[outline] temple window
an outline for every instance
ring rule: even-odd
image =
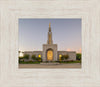
[[[59,55],[59,60],[61,60],[62,55]]]
[[[39,53],[38,57],[41,58],[41,55]]]

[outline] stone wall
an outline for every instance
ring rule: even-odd
[[[22,53],[24,54],[28,54],[29,56],[29,60],[31,60],[32,55],[36,55],[37,58],[40,54],[43,61],[46,61],[46,53],[48,52],[45,52],[49,49],[52,49],[53,51],[53,59],[54,57],[53,61],[58,61],[59,59],[59,55],[69,55],[69,59],[67,60],[76,60],[76,52],[74,51],[57,51],[57,45],[56,44],[52,45],[43,45],[43,51],[26,51]]]
[[[47,61],[47,55],[46,57],[47,53],[46,55],[48,49],[52,49],[53,51],[53,61],[57,61],[58,60],[57,57],[57,44],[43,44],[43,61]]]
[[[69,55],[69,59],[67,60],[76,60],[76,52],[74,51],[58,51],[58,57],[59,59],[59,55]]]
[[[34,55],[37,57],[39,56],[37,55],[41,55],[42,58],[42,51],[26,51],[22,53],[24,54],[28,54],[29,56],[29,60],[33,60],[31,59],[33,54]]]

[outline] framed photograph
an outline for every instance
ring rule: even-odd
[[[54,19],[54,18],[52,19],[48,18],[50,19],[44,18],[46,19],[40,18],[42,19],[19,19],[19,55],[18,59],[19,63],[19,68],[81,68],[82,59],[81,56],[82,55],[81,50],[81,19]],[[44,44],[42,43],[47,42]],[[47,34],[45,33],[46,31],[47,33]],[[56,42],[57,44],[54,43]],[[52,22],[52,26],[51,24]]]
[[[2,0],[4,1],[0,1],[0,87],[100,87],[100,7],[99,5],[100,1],[98,0],[36,0]]]

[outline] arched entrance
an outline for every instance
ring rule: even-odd
[[[53,59],[53,50],[49,49],[51,50],[47,50],[47,61],[52,61]]]

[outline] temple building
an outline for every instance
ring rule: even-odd
[[[63,55],[68,55],[69,56],[68,60],[74,60],[72,61],[76,60],[76,52],[74,51],[59,51],[58,52],[57,47],[58,49],[57,44],[53,44],[52,35],[51,26],[50,22],[49,24],[48,37],[47,44],[43,44],[43,51],[25,51],[24,50],[23,55],[26,54],[28,54],[30,58],[28,59],[31,60],[33,59],[31,58],[33,54],[34,55],[37,57],[41,57],[42,59],[42,61],[59,61],[59,58]]]

